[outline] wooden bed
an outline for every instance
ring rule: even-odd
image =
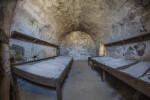
[[[12,68],[13,74],[15,78],[18,76],[30,81],[44,86],[56,88],[58,100],[62,100],[61,86],[63,82],[63,81],[67,75],[73,61],[74,60],[70,57],[64,57],[60,56],[62,57],[56,57],[52,59],[42,60],[44,61],[32,62],[24,64],[14,65]]]
[[[149,80],[150,74],[150,62],[138,62],[134,60],[128,60],[121,58],[114,58],[106,56],[102,57],[96,57],[88,58],[88,63],[91,64],[92,62],[92,70],[95,64],[103,70],[103,74],[102,79],[104,82],[105,78],[105,72],[107,72],[126,83],[137,90],[137,91],[134,96],[134,100],[138,100],[140,93],[142,93],[150,97],[150,78]]]
[[[10,61],[11,59],[11,66],[13,78],[16,83],[17,83],[17,76],[21,77],[25,79],[35,83],[41,85],[48,87],[52,87],[56,89],[58,100],[62,100],[62,97],[61,86],[63,82],[63,81],[68,74],[69,70],[71,67],[73,60],[73,58],[71,57],[56,56],[32,61],[20,63],[21,64],[15,64],[14,57],[12,54]],[[56,45],[48,42],[46,41],[41,40],[34,37],[29,36],[19,32],[14,31],[11,35],[11,38],[23,41],[46,46],[58,49],[60,47]]]

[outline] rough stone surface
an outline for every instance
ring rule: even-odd
[[[135,59],[141,61],[139,60],[149,61],[150,59],[150,52],[149,54],[150,46],[150,41],[146,41],[144,42],[136,43],[132,44],[119,46],[109,47],[105,50],[107,50],[106,53],[107,51],[107,56],[119,57],[124,58],[131,59]]]
[[[25,61],[23,60],[24,54],[25,49],[22,47],[18,45],[13,44],[11,47],[12,51],[13,49],[15,53],[15,55],[14,55],[16,60],[19,61]]]
[[[13,12],[15,7],[16,1],[14,0],[13,1],[1,0],[0,3],[0,74],[1,72],[0,81],[0,100],[10,100],[10,95],[12,96],[11,100],[18,100],[16,99],[14,94],[18,94],[13,91],[12,92],[12,88],[14,89],[12,78],[10,71],[11,71],[10,66],[10,61],[9,48],[8,39],[10,31],[11,21]],[[11,86],[11,90],[10,88]]]
[[[39,2],[32,0],[22,0],[17,2],[17,5],[14,13],[12,22],[11,27],[11,31],[18,31],[31,36],[56,44],[60,44],[60,41],[62,37],[69,32],[70,32],[76,28],[78,24],[78,20],[75,20],[78,15],[74,15],[75,11],[73,5],[76,4],[73,0],[65,0],[57,1],[59,0],[54,0],[48,1],[50,0],[37,1]],[[21,59],[24,59],[24,61],[29,61],[31,60],[43,58],[51,56],[55,56],[57,52],[55,48],[46,47],[29,43],[23,42],[16,40],[11,39],[10,42],[11,48],[13,44],[19,45],[25,49],[24,54]],[[15,51],[17,50],[13,50],[11,51]],[[16,56],[15,53],[14,56]]]
[[[0,2],[0,27],[5,33],[8,39],[10,32],[10,26],[11,28],[11,32],[15,30],[37,38],[42,39],[49,42],[60,45],[64,37],[68,34],[73,31],[81,31],[91,35],[93,40],[96,45],[96,50],[98,51],[100,42],[103,42],[104,44],[109,43],[143,34],[150,31],[150,0],[37,0],[39,1],[31,0],[18,0],[17,5],[15,0],[4,0],[8,2],[7,3],[2,0]],[[111,56],[129,58],[141,60],[149,60],[150,56],[149,51],[150,50],[149,41],[139,44],[137,43],[128,45],[118,46],[107,48],[107,54]],[[30,44],[24,42],[14,40],[10,40],[10,46],[14,45],[13,44],[24,47],[25,51],[24,52],[24,56],[22,59],[32,60],[37,57],[42,58],[48,56],[56,55],[56,51],[52,48],[47,48],[41,46]],[[12,21],[12,16],[15,6],[16,5],[15,12],[13,16],[13,21]],[[9,54],[9,47],[6,51],[7,54]],[[38,52],[44,49],[43,53]],[[138,48],[134,45],[139,45],[140,47]],[[33,47],[35,52],[31,52]],[[37,53],[40,55],[38,57]],[[8,61],[9,64],[9,60]]]
[[[138,0],[97,0],[94,1],[92,0],[83,0],[85,1],[81,1],[80,4],[82,12],[80,16],[80,25],[81,23],[80,29],[91,34],[94,38],[98,45],[100,41],[104,43],[109,43],[124,39],[135,36],[141,34],[143,33],[141,32],[148,32],[150,28],[150,8],[148,7],[143,7],[138,1]],[[143,1],[144,0],[139,0],[139,1]],[[147,5],[149,4],[147,3],[146,3]]]
[[[73,9],[76,9],[72,6],[77,3],[74,3],[74,0],[43,0],[39,1],[29,0],[21,0],[17,2],[17,5],[14,14],[12,24],[11,31],[14,31],[15,30],[31,36],[33,36],[47,41],[52,43],[59,44],[61,39],[64,35],[65,34],[72,31],[78,24],[78,22],[75,17],[77,17],[78,13],[77,15],[74,15],[76,11]]]
[[[57,44],[61,45],[61,40],[68,34],[73,31],[81,31],[86,33],[90,35],[96,45],[97,55],[98,53],[99,47],[99,43],[102,42],[105,44],[121,40],[139,35],[144,34],[144,32],[149,32],[150,26],[150,2],[146,0],[93,0],[83,0],[85,1],[77,0],[50,0],[52,1],[45,0],[36,2],[33,0],[24,0],[22,1],[18,1],[13,18],[12,26],[11,30],[13,31],[14,30],[22,32],[29,35]],[[121,57],[119,56],[122,56],[118,53],[117,52],[115,56]],[[143,51],[143,55],[147,55],[147,53]],[[107,50],[107,53],[113,52]],[[125,51],[122,49],[120,49],[120,51]],[[148,55],[145,59],[150,57]],[[142,52],[141,50],[139,53]],[[0,17],[3,18],[3,16]],[[115,48],[114,46],[113,49]]]
[[[11,52],[14,58],[15,62],[16,63],[20,63],[26,61],[30,61],[44,58],[58,55],[56,53],[56,48],[49,47],[36,44],[26,42],[22,41],[16,40],[11,39],[10,41],[11,41],[10,43],[11,47],[10,45],[11,49]]]
[[[95,42],[97,46],[97,50],[99,47],[99,43],[102,42],[105,44],[110,43],[121,40],[125,39],[139,35],[143,34],[150,31],[150,5],[149,0],[83,0],[85,1],[80,1],[80,4],[82,12],[80,15],[80,21],[79,19],[80,25],[79,30],[87,33],[91,33],[91,35]],[[122,46],[120,46],[116,48],[114,47],[112,47],[111,51],[109,47],[109,52],[107,49],[107,53],[110,53],[114,55],[112,56],[116,56],[120,57],[120,52],[123,52],[124,50]],[[144,60],[150,58],[149,53],[145,52],[144,53],[143,55],[145,55],[142,60]],[[119,52],[118,52],[114,52],[114,51],[120,47]],[[139,58],[138,56],[134,57],[134,58],[138,59]],[[149,45],[147,45],[146,48],[149,48]]]
[[[77,31],[73,32],[72,32],[65,37],[62,41],[60,49],[60,55],[67,56],[72,56],[76,59],[82,58],[90,56],[96,56],[96,48],[94,43],[90,35],[87,34],[83,32]]]
[[[32,63],[16,66],[14,66],[18,69],[24,71],[28,74],[29,73],[33,75],[33,76],[35,75],[41,77],[47,78],[51,78],[55,79],[59,78],[59,77],[65,69],[71,60],[73,58],[69,57],[56,57],[55,59],[51,59],[42,61],[36,63]]]

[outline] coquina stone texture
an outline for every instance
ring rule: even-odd
[[[81,31],[86,33],[90,35],[96,45],[96,52],[98,55],[99,45],[100,41],[105,44],[110,43],[143,34],[150,31],[150,0],[93,0],[83,0],[85,1],[79,0],[43,0],[39,1],[29,0],[21,0],[23,1],[18,1],[13,18],[12,24],[11,31],[15,30],[23,33],[29,35],[45,40],[52,43],[60,45],[62,40],[68,34],[73,31]],[[139,59],[139,56],[143,60],[150,58],[150,56],[144,52],[143,57],[136,55],[130,54],[135,57],[124,56],[120,52],[126,52],[122,49],[118,52],[112,53],[118,48],[112,47],[107,49],[107,54],[111,56],[120,57]],[[35,46],[30,46],[31,47],[27,49],[31,49]],[[11,41],[12,45],[16,42]],[[149,45],[146,45],[146,48],[149,48]],[[35,54],[31,56],[39,56]],[[54,50],[51,51],[54,52]]]
[[[78,31],[74,31],[76,32],[72,32],[69,34],[62,40],[60,50],[60,55],[65,56],[73,56],[75,60],[76,59],[87,59],[87,57],[92,56],[96,56],[96,47],[93,40],[90,35],[89,35],[86,33]]]
[[[81,31],[86,33],[90,35],[96,45],[96,53],[98,54],[99,47],[99,43],[102,42],[105,44],[110,43],[128,38],[143,34],[150,31],[150,1],[148,0],[93,0],[83,0],[85,1],[77,0],[42,0],[38,1],[30,0],[18,0],[13,16],[11,27],[11,31],[18,31],[31,36],[50,42],[56,44],[60,45],[64,37],[68,34],[73,31]],[[34,53],[32,51],[27,51],[27,48],[31,50],[38,48],[43,48],[39,46],[31,44],[26,43],[18,44],[16,40],[10,40],[10,46],[15,45],[23,47],[26,53],[25,52],[21,60],[32,60],[36,58],[43,58],[45,54],[52,53],[56,54],[56,50],[52,48],[47,48],[46,50],[40,49]],[[2,27],[6,30],[7,36],[9,31],[5,29],[11,21],[9,17],[7,21],[4,17],[6,12],[9,13],[12,11],[10,9],[14,2],[9,4],[7,11],[1,10],[2,16],[1,14],[0,19],[4,19],[0,24],[8,24]],[[108,55],[118,57],[122,57],[129,58],[131,57],[123,56],[121,55],[125,55],[117,52],[111,54],[115,47],[109,48],[107,50]],[[141,60],[145,60],[149,58],[149,56],[145,51],[143,55],[148,55],[141,57],[140,55]],[[138,55],[136,56],[131,54],[132,58],[139,59]],[[120,48],[120,52],[124,52],[124,50]],[[149,45],[146,45],[146,48],[149,48]],[[13,53],[17,52],[13,49]],[[42,50],[42,54],[38,53]],[[47,56],[52,56],[51,54]],[[7,16],[10,17],[12,16]]]
[[[150,59],[150,52],[149,54],[150,46],[150,41],[144,41],[146,42],[141,42],[132,44],[119,46],[109,47],[107,49],[107,55],[109,56],[118,57],[130,59],[135,59],[139,61],[141,60],[145,61],[149,61]]]
[[[41,39],[57,45],[60,45],[61,41],[66,35],[74,30],[78,30],[77,29],[79,25],[79,18],[78,18],[81,12],[78,0],[74,1],[75,0],[42,0],[38,1],[32,0],[18,0],[17,5],[15,9],[12,21],[11,27],[11,31],[16,31]],[[30,61],[31,60],[43,58],[56,55],[57,51],[55,48],[46,47],[29,43],[11,39],[10,41],[11,51],[15,58],[15,61],[18,62]]]
[[[55,44],[60,44],[60,40],[62,39],[65,34],[70,33],[73,29],[77,27],[79,22],[76,17],[78,17],[78,14],[75,14],[75,9],[73,5],[77,4],[73,1],[75,0],[42,0],[38,1],[32,0],[21,0],[17,2],[17,5],[14,14],[12,24],[11,31],[14,31],[15,30],[34,37],[42,39]]]

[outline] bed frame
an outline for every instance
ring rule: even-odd
[[[53,78],[48,78],[40,76],[35,74],[29,73],[25,71],[19,69],[15,67],[15,65],[12,66],[12,70],[14,79],[17,83],[17,76],[21,77],[22,78],[37,84],[48,87],[53,88],[55,88],[57,93],[58,100],[62,100],[62,96],[61,87],[63,83],[64,79],[65,81],[66,76],[68,76],[68,73],[71,68],[71,67],[73,60],[72,58],[71,60],[65,68],[63,72],[61,73],[59,77],[55,79]],[[27,64],[26,62],[25,64]],[[19,65],[21,65],[20,63]]]
[[[94,64],[95,64],[100,68],[103,70],[102,79],[103,82],[105,79],[105,72],[107,72],[120,80],[126,83],[132,87],[137,90],[134,96],[133,95],[134,100],[138,100],[140,95],[140,93],[142,93],[149,97],[150,97],[150,83],[146,81],[142,80],[139,78],[137,78],[126,73],[120,71],[120,70],[109,67],[111,66],[105,65],[95,60],[93,60],[90,56],[88,59],[88,64],[90,64],[93,70]]]
[[[14,58],[11,54],[11,68],[14,81],[17,83],[17,76],[18,76],[34,83],[44,86],[52,88],[55,88],[57,93],[58,100],[62,100],[62,94],[61,87],[66,76],[68,76],[68,73],[71,68],[72,63],[73,61],[73,57],[71,60],[66,66],[64,70],[60,75],[59,77],[55,79],[53,78],[48,78],[40,76],[35,74],[29,73],[25,71],[19,69],[14,66],[20,65],[27,64],[35,62],[35,63],[41,61],[49,59],[53,59],[53,58],[57,57],[57,56],[45,58],[43,59],[37,60],[26,62],[21,63],[17,64],[14,63]],[[14,31],[13,33],[12,31],[11,38],[16,39],[23,41],[32,43],[37,44],[53,47],[58,49],[60,47],[54,44],[50,43],[49,43],[45,41],[29,36],[19,32]]]

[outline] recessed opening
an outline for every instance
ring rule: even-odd
[[[60,50],[60,55],[63,56],[71,56],[75,59],[87,59],[87,58],[92,56],[96,56],[96,47],[93,40],[91,36],[86,33],[79,31],[74,31],[76,32],[72,32],[66,35],[63,39],[61,43]]]
[[[101,42],[99,45],[99,56],[106,56],[106,49],[104,43]]]

